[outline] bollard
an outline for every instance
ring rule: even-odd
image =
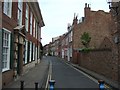
[[[38,90],[38,82],[35,82],[35,90]]]
[[[104,81],[102,80],[98,80],[99,84],[99,90],[104,90],[105,86],[104,88]]]
[[[21,83],[20,90],[23,90],[24,88],[24,81],[20,81]]]
[[[54,88],[55,80],[49,80],[49,84],[50,86],[49,90],[54,90]]]

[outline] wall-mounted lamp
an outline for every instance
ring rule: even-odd
[[[113,10],[113,12],[114,10],[117,16],[118,14],[118,3],[120,0],[107,0],[107,2],[109,5],[109,9]]]

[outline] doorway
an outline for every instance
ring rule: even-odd
[[[22,44],[18,44],[18,58],[17,67],[18,65],[17,71],[18,75],[22,75],[23,73],[23,45]]]

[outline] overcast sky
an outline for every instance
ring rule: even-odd
[[[41,32],[42,38],[42,43],[43,45],[47,44],[51,41],[52,41],[53,36],[54,37],[59,36],[65,33],[66,31],[67,33],[67,27],[68,23],[72,24],[73,19],[74,15],[75,12],[78,16],[78,20],[79,19],[84,16],[84,11],[85,3],[86,3],[90,4],[91,10],[95,11],[99,10],[103,10],[107,12],[109,12],[109,6],[107,2],[107,0],[38,0],[39,2],[41,11],[45,25],[41,30],[43,31]]]

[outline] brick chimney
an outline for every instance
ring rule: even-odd
[[[84,14],[85,20],[90,18],[90,14],[91,8],[90,9],[89,4],[85,3]]]
[[[77,16],[76,17],[74,13],[74,15],[73,24],[71,25],[77,25],[78,21]]]

